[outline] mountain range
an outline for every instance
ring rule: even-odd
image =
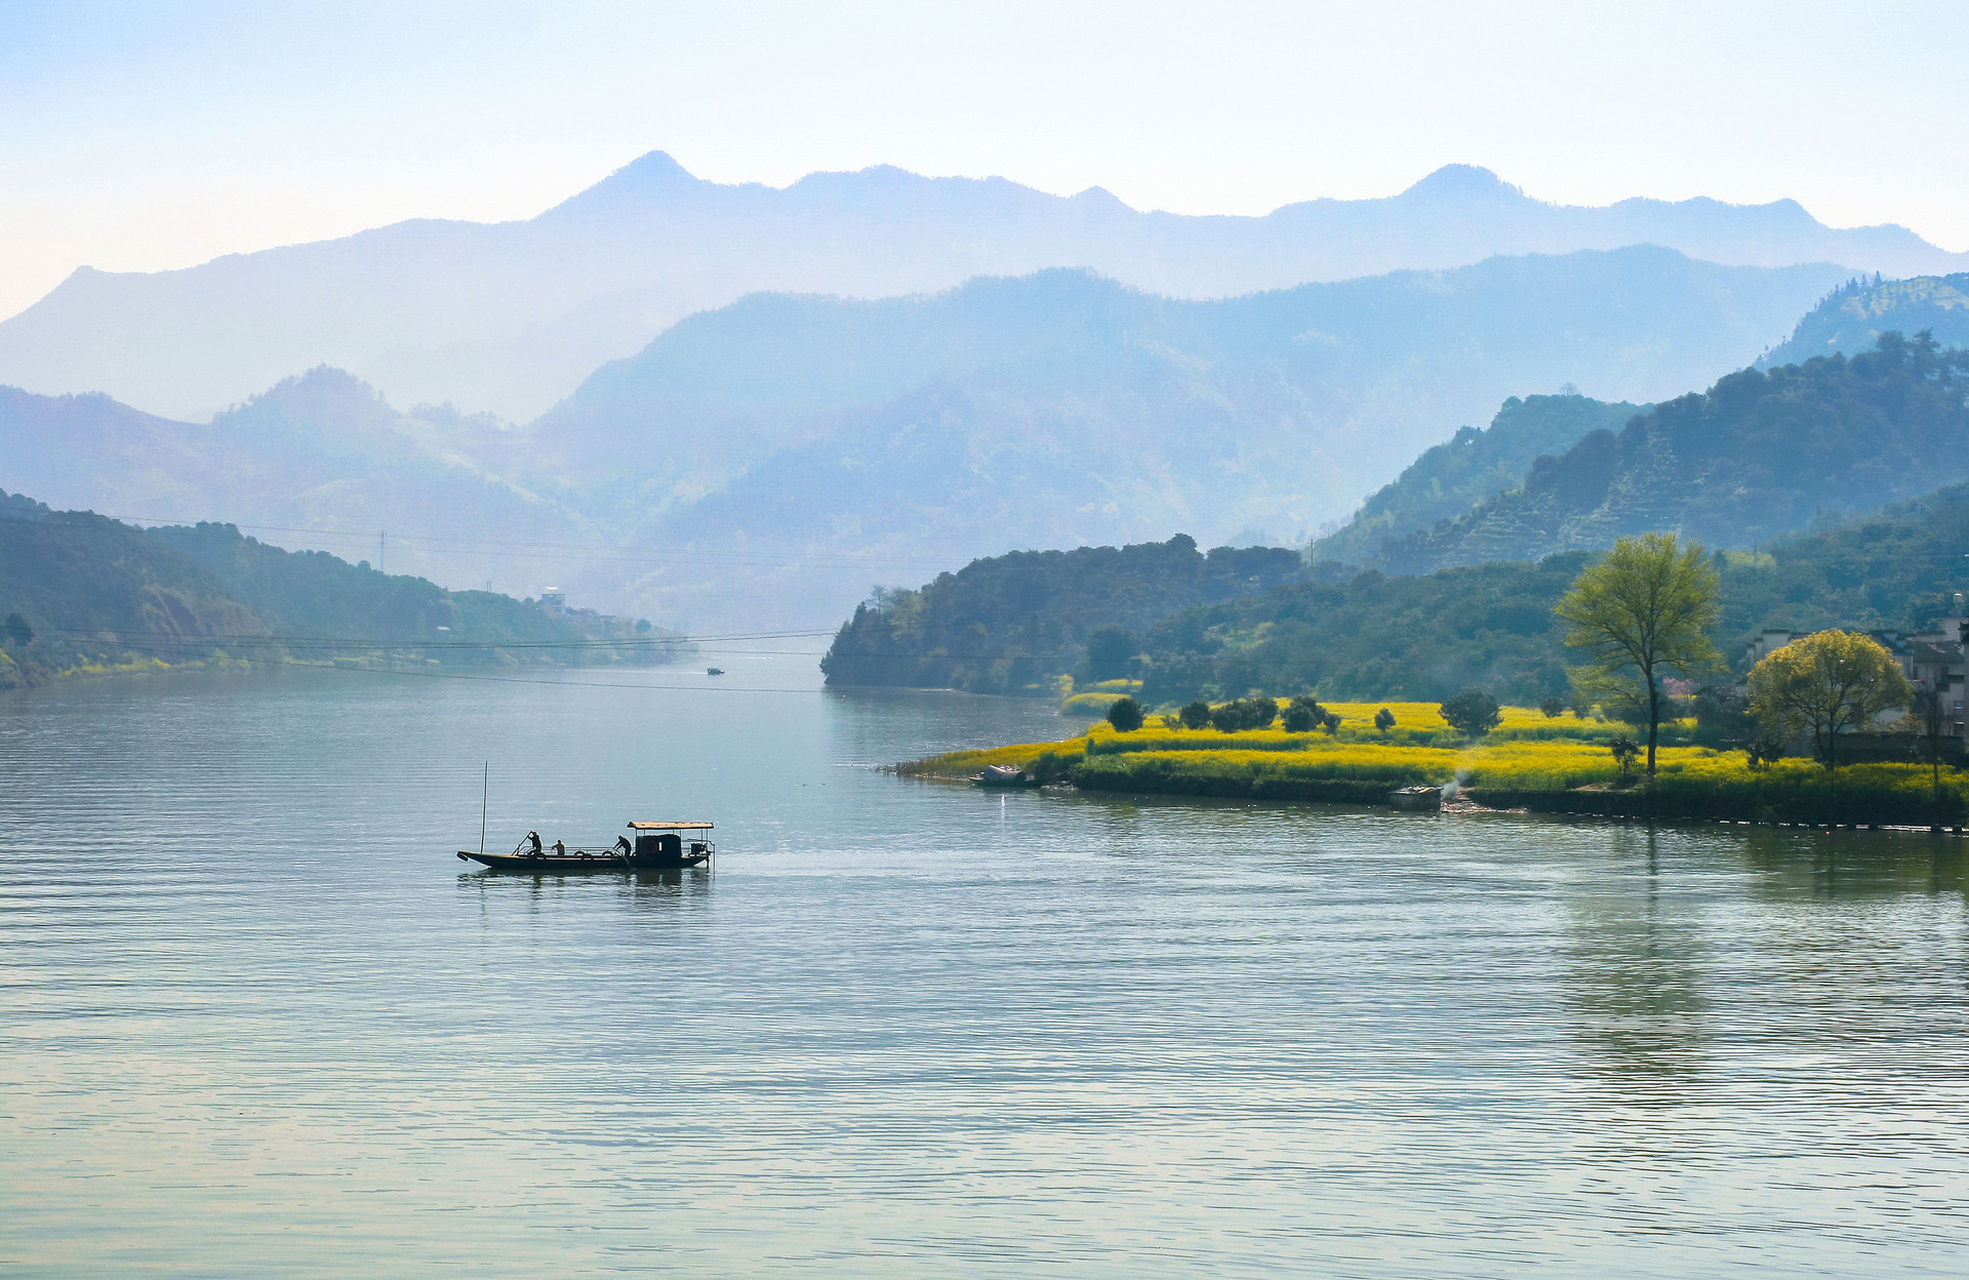
[[[365,554],[353,540],[392,530],[391,565],[457,584],[493,580],[524,595],[552,582],[597,605],[702,625],[828,625],[876,582],[1014,549],[1160,540],[1181,529],[1209,543],[1304,538],[1463,423],[1487,420],[1505,397],[1574,383],[1610,400],[1660,400],[1748,362],[1848,273],[1842,266],[1721,267],[1653,246],[1512,258],[1208,301],[1161,298],[1081,270],[977,280],[939,294],[875,300],[763,294],[678,323],[634,357],[604,366],[550,412],[522,429],[426,404],[401,412],[350,374],[322,368],[289,380],[202,425],[144,415],[103,397],[0,396],[0,482],[66,505],[161,521],[220,519],[271,531],[295,545]]]
[[[1720,265],[1780,267],[1820,261],[1897,276],[1969,270],[1969,255],[1946,253],[1899,226],[1828,229],[1791,200],[1753,206],[1634,199],[1595,209],[1539,202],[1484,169],[1450,165],[1387,199],[1305,201],[1261,217],[1195,216],[1136,210],[1098,188],[1061,198],[1000,179],[928,178],[888,167],[811,175],[785,188],[705,182],[656,151],[531,220],[492,224],[417,219],[335,240],[230,255],[184,270],[124,274],[81,267],[46,297],[0,325],[0,381],[43,394],[103,392],[153,414],[198,420],[320,363],[351,370],[399,404],[447,403],[520,421],[539,415],[605,361],[630,355],[678,320],[761,291],[876,297],[940,291],[980,275],[1021,275],[1049,267],[1086,267],[1129,286],[1175,298],[1223,297],[1409,269],[1446,270],[1500,255],[1559,254],[1651,243]]]

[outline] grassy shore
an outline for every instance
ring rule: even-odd
[[[1156,719],[1139,731],[1122,735],[1103,722],[1063,742],[1022,744],[950,753],[898,766],[899,773],[961,779],[994,764],[1020,767],[1039,780],[1097,791],[1379,804],[1397,786],[1457,784],[1487,807],[1592,814],[1822,823],[1961,824],[1969,810],[1969,774],[1943,769],[1938,789],[1924,764],[1861,764],[1829,772],[1809,760],[1785,760],[1754,770],[1743,753],[1682,745],[1662,749],[1654,782],[1623,776],[1605,743],[1629,728],[1566,715],[1550,719],[1534,709],[1506,707],[1501,727],[1479,743],[1467,743],[1440,719],[1433,704],[1328,704],[1344,719],[1339,732],[1287,733],[1277,728],[1230,733],[1166,728]],[[1397,717],[1394,728],[1381,735],[1371,718],[1384,705]]]

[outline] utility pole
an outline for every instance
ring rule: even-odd
[[[387,530],[379,531],[379,560],[378,565],[379,573],[386,573],[386,552]]]

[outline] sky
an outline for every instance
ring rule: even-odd
[[[1391,195],[1446,162],[1481,164],[1541,199],[1578,204],[1705,195],[1743,204],[1790,197],[1835,227],[1897,221],[1947,249],[1969,250],[1969,20],[1955,3],[1407,3],[1193,4],[651,3],[40,3],[0,0],[0,317],[22,310],[80,266],[149,272],[424,216],[490,221],[530,217],[649,150],[666,150],[700,177],[784,185],[809,172],[891,164],[931,175],[1002,176],[1063,195],[1098,184],[1137,208],[1257,214],[1300,199]]]

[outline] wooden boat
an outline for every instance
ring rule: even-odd
[[[706,674],[709,676],[720,676],[726,673],[722,668],[714,667],[708,667]]]
[[[1440,811],[1443,789],[1439,786],[1416,785],[1397,789],[1389,792],[1389,801],[1395,809],[1408,811]]]
[[[973,776],[971,780],[976,785],[984,787],[1013,788],[1033,787],[1039,784],[1021,769],[1009,766],[993,765],[986,768],[981,774]]]
[[[631,822],[626,825],[635,834],[633,844],[628,837],[619,837],[613,846],[600,851],[542,846],[537,833],[530,833],[508,855],[458,850],[459,860],[480,863],[495,871],[539,875],[551,875],[675,869],[709,864],[716,851],[707,834],[715,825],[708,822]]]

